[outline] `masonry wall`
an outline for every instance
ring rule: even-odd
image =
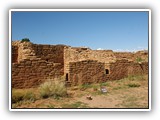
[[[66,47],[64,50],[64,59],[65,63],[64,67],[65,73],[68,72],[69,69],[68,64],[69,66],[69,62],[74,62],[86,60],[97,60],[97,61],[106,63],[113,62],[116,60],[116,56],[115,58],[114,54],[112,50],[93,50],[86,48],[76,48]]]
[[[92,60],[83,60],[85,61],[74,62],[70,62],[69,65],[69,73],[68,78],[69,76],[69,81],[70,81],[72,85],[76,85],[88,83],[94,83],[103,82],[105,79],[104,63],[99,62]]]
[[[114,52],[114,56],[115,55],[117,60],[126,59],[130,60],[130,61],[134,59],[134,53],[128,52]]]
[[[132,61],[136,62],[137,60],[137,58],[141,58],[143,60],[141,61],[148,62],[148,51],[139,51],[135,53],[131,52],[114,52],[114,54],[117,60],[126,59],[130,61]]]
[[[140,64],[138,63],[133,62],[126,60],[118,60],[114,63],[111,63],[109,66],[109,70],[110,72],[109,77],[105,78],[108,80],[118,80],[128,76],[129,75],[137,75],[148,74],[148,63],[146,62]]]
[[[66,74],[66,80],[70,82],[73,85],[88,83],[93,83],[104,82],[108,80],[116,80],[121,79],[129,75],[148,74],[148,52],[126,53],[115,53],[111,50],[92,50],[88,48],[76,48],[63,45],[42,45],[34,44],[27,42],[22,43],[18,41],[17,42],[13,42],[12,47],[12,88],[29,88],[38,86],[49,78],[52,79],[59,77]],[[139,55],[143,59],[147,59],[146,62],[139,63],[133,62]]]
[[[18,46],[12,46],[12,63],[14,63],[18,62]]]
[[[19,43],[18,46],[18,62],[19,62],[25,59],[33,59],[37,58],[35,55],[35,50],[33,48],[33,44],[29,42],[22,42],[24,43]]]
[[[54,78],[62,76],[64,74],[63,65],[59,63],[46,62],[45,60],[32,60],[26,59],[22,61],[21,61],[18,63],[13,63],[12,66],[12,88],[27,88],[36,87],[40,85],[40,84],[44,82],[48,79],[54,79]]]
[[[131,63],[127,61],[129,60],[117,60],[115,63],[111,63],[110,65],[110,69],[109,80],[118,80],[128,76],[128,67],[130,64]]]
[[[142,63],[131,63],[129,67],[128,68],[128,74],[131,75],[137,75],[148,74],[148,62],[144,62]]]
[[[35,54],[38,58],[42,58],[40,59],[45,60],[49,62],[58,63],[64,64],[64,47],[66,46],[60,45],[38,45],[34,44],[33,46],[36,54]]]
[[[19,44],[18,57],[18,61],[20,61],[24,59],[28,59],[32,60],[37,58],[41,58],[42,60],[46,60],[48,62],[60,63],[64,64],[64,46],[62,45],[45,45],[33,44],[29,42],[23,42],[25,43],[21,43]]]

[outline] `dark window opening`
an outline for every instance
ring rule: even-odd
[[[46,59],[47,63],[49,59]]]
[[[68,81],[68,72],[66,75],[66,81]]]
[[[109,70],[107,69],[105,69],[105,73],[108,74],[109,74]]]

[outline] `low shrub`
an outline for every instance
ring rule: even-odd
[[[24,94],[22,91],[18,91],[14,89],[12,91],[12,103],[15,103],[20,101],[23,100]]]
[[[24,100],[28,101],[27,100],[31,101],[35,101],[36,100],[36,96],[33,92],[32,90],[27,90],[13,89],[12,92],[12,103],[16,103]]]
[[[49,80],[46,82],[40,85],[39,89],[40,95],[40,97],[45,98],[52,97],[57,98],[58,97],[62,97],[67,95],[67,90],[65,86],[65,82],[59,79],[55,79],[53,80]]]

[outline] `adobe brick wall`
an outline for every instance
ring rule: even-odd
[[[63,65],[59,63],[46,62],[45,60],[36,59],[34,60],[24,59],[26,60],[21,61],[18,63],[13,63],[12,66],[12,88],[27,88],[36,87],[40,85],[40,84],[44,82],[48,79],[54,79],[55,77],[59,77],[63,75],[64,74]]]
[[[104,63],[98,62],[99,61],[89,60],[83,60],[85,61],[74,62],[70,62],[69,65],[69,76],[68,74],[69,80],[72,84],[72,85],[76,85],[88,83],[97,83],[105,81],[104,70],[105,70],[104,67]]]

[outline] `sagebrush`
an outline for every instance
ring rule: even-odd
[[[39,89],[40,95],[42,98],[55,97],[55,98],[58,97],[62,97],[67,95],[67,91],[64,80],[62,78],[58,78],[56,79],[49,79],[44,83],[40,85]]]

